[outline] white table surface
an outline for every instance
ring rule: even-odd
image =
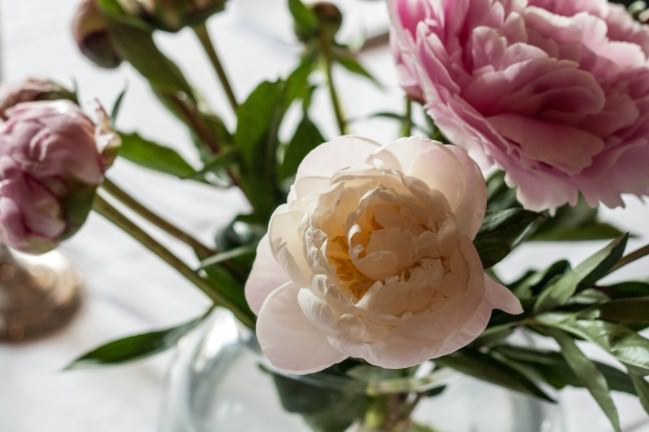
[[[0,432],[20,432],[155,431],[164,388],[165,373],[171,358],[170,352],[138,363],[109,369],[61,373],[61,367],[82,352],[112,338],[178,323],[202,313],[209,302],[181,277],[97,215],[92,215],[82,231],[62,247],[86,278],[83,309],[66,329],[44,340],[18,345],[0,345]],[[193,162],[197,161],[184,131],[153,99],[145,83],[128,66],[112,72],[96,68],[78,54],[68,28],[77,0],[0,0],[0,24],[5,81],[15,81],[30,76],[47,76],[68,84],[77,81],[84,104],[96,97],[108,107],[125,84],[129,89],[118,124],[121,129],[134,129],[172,145]],[[229,11],[209,22],[240,99],[262,78],[274,78],[295,65],[298,49],[292,42],[283,0],[232,0]],[[235,191],[222,192],[143,171],[121,160],[110,172],[111,177],[143,201],[207,242],[215,231],[246,206]],[[388,86],[382,94],[366,82],[342,73],[339,80],[345,105],[351,117],[383,110],[399,110],[402,104],[388,53],[382,50],[367,53],[363,60]],[[160,41],[173,58],[181,59],[192,82],[204,93],[209,101],[231,122],[225,100],[200,49],[188,31],[175,35],[160,35]],[[571,246],[551,244],[523,248],[507,260],[500,270],[511,278],[523,268],[551,263],[560,253],[576,263],[599,246],[591,243]],[[593,401],[581,391],[567,390],[561,396],[569,432],[606,432],[611,429]],[[607,218],[632,231],[649,238],[648,209],[632,199],[627,210],[604,211]],[[350,40],[375,31],[386,22],[380,6],[365,6],[363,12],[350,18],[345,33]],[[646,415],[631,397],[616,395],[626,431],[649,431]],[[387,144],[397,134],[394,125],[380,120],[357,125],[354,130]],[[333,119],[323,92],[315,100],[316,115],[330,138],[334,135]],[[629,266],[618,278],[649,275],[647,261]],[[180,248],[176,251],[191,260],[191,253]],[[629,247],[637,247],[643,239],[636,239]]]

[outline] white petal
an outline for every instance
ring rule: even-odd
[[[523,309],[519,300],[511,290],[498,283],[485,274],[486,295],[493,309],[498,309],[510,314],[515,315],[523,313]]]
[[[322,144],[310,152],[302,161],[299,167],[296,176],[296,180],[305,177],[325,177],[329,178],[340,170],[353,166],[362,165],[366,165],[366,161],[373,152],[380,148],[380,144],[368,139],[354,136],[343,136]]]
[[[292,280],[300,285],[308,285],[310,278],[310,270],[305,257],[305,250],[300,226],[304,215],[303,211],[292,210],[285,204],[278,207],[275,211],[270,220],[268,232],[269,241],[272,252],[276,260],[286,272]]]
[[[289,277],[273,256],[268,237],[268,233],[262,237],[258,245],[255,261],[245,286],[245,294],[248,304],[253,311],[258,314],[261,307],[267,296],[275,289],[289,281]]]
[[[474,239],[479,230],[485,215],[487,200],[486,188],[484,178],[478,166],[468,155],[465,151],[456,146],[445,145],[432,147],[427,151],[419,154],[406,174],[417,178],[425,182],[431,188],[439,191],[446,197],[458,223],[458,228],[471,239]],[[393,150],[399,149],[404,145],[409,145],[415,142],[411,141],[399,141]],[[420,143],[418,147],[423,147]]]
[[[334,349],[329,343],[325,334],[320,332],[307,320],[298,303],[299,287],[291,283],[287,283],[273,291],[267,298],[260,310],[256,328],[257,337],[264,353],[273,366],[282,371],[297,374],[307,374],[317,372],[333,365],[345,359],[346,355]]]
[[[420,137],[401,138],[374,153],[373,158],[379,159],[384,162],[386,168],[390,168],[395,169],[405,174],[409,174],[418,158],[423,154],[433,149],[444,145],[440,142]]]

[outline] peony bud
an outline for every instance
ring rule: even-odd
[[[312,7],[319,21],[321,31],[325,31],[332,36],[336,34],[342,25],[343,15],[339,9],[335,4],[328,2],[318,2]]]
[[[176,32],[186,26],[191,26],[199,24],[205,21],[212,15],[223,10],[225,7],[226,0],[140,0],[144,12],[147,18],[157,27],[166,31]]]
[[[82,0],[78,7],[73,19],[72,26],[73,34],[80,51],[89,59],[97,65],[104,68],[115,68],[120,65],[122,59],[111,39],[104,16],[102,14],[95,0]]]
[[[91,208],[96,189],[100,184],[111,161],[103,155],[112,155],[116,139],[108,140],[103,128],[97,128],[89,118],[84,115],[76,105],[68,101],[59,100],[22,103],[6,111],[8,120],[0,125],[0,241],[15,249],[31,253],[42,253],[52,249],[61,241],[75,233],[84,222]]]
[[[55,82],[50,80],[30,78],[22,82],[0,88],[0,119],[6,120],[6,111],[10,108],[20,103],[27,102],[53,100],[64,99],[76,102],[76,95],[71,91]]]

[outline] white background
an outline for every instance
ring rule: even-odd
[[[62,247],[86,277],[83,309],[69,327],[53,336],[37,342],[12,346],[0,345],[0,432],[64,431],[69,432],[155,431],[170,354],[118,368],[68,373],[59,370],[75,356],[111,338],[178,323],[202,313],[209,304],[204,297],[177,274],[101,218],[93,214],[81,233]],[[0,28],[2,35],[3,79],[11,82],[30,76],[51,77],[68,84],[77,81],[85,105],[97,98],[109,107],[119,91],[128,84],[128,92],[118,124],[122,130],[135,130],[173,146],[194,163],[196,159],[184,130],[155,102],[144,82],[128,67],[109,72],[94,67],[78,54],[68,28],[77,0],[0,0]],[[278,77],[295,65],[299,49],[292,41],[283,0],[231,0],[228,12],[208,22],[240,99],[261,79]],[[140,170],[120,161],[110,172],[110,177],[146,203],[207,242],[217,229],[245,207],[237,192],[221,192]],[[351,117],[384,110],[400,111],[402,105],[388,51],[378,50],[365,54],[363,59],[388,87],[383,93],[364,81],[339,73],[343,101]],[[181,62],[193,83],[231,124],[232,119],[224,98],[191,32],[184,31],[177,35],[158,35],[168,54]],[[570,246],[550,244],[525,248],[510,257],[501,270],[510,278],[529,267],[540,267],[564,255],[576,263],[600,245],[590,243]],[[593,401],[581,392],[568,389],[561,398],[570,432],[606,432],[611,429]],[[351,12],[344,32],[348,40],[358,40],[365,33],[371,34],[387,27],[381,1],[360,8],[350,0],[343,1]],[[630,198],[628,210],[604,211],[607,218],[647,239],[649,211],[636,200]],[[649,431],[647,417],[633,399],[623,396],[617,398],[626,431]],[[375,121],[357,125],[354,130],[386,144],[396,136],[393,124]],[[328,137],[334,136],[333,119],[324,93],[316,99],[314,115],[323,125]],[[618,278],[649,275],[647,261],[629,266]],[[631,241],[631,249],[642,244],[642,238]],[[181,248],[176,251],[191,260],[191,254]]]

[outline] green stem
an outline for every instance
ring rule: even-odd
[[[335,117],[340,134],[343,135],[347,134],[347,123],[336,88],[333,75],[333,64],[332,43],[331,38],[324,35],[321,39],[321,47],[323,55],[325,69],[326,81]]]
[[[228,100],[228,101],[236,115],[238,108],[238,103],[232,87],[224,67],[220,60],[219,56],[205,24],[201,23],[192,28],[193,29],[217,75]]]
[[[216,252],[188,233],[181,229],[143,205],[136,199],[110,180],[105,177],[102,187],[111,195],[147,221],[156,226],[173,237],[191,247],[196,253],[200,259],[205,259],[209,257],[214,256]]]
[[[649,255],[649,243],[639,249],[623,257],[609,272],[609,274],[631,263]]]
[[[155,254],[198,288],[213,301],[215,305],[221,306],[230,310],[242,324],[254,329],[254,320],[250,315],[222,296],[220,292],[162,244],[157,241],[117,209],[107,202],[100,191],[97,195],[94,205],[94,210],[113,223],[136,240],[143,246]]]
[[[412,119],[412,102],[409,97],[405,96],[405,111],[404,120],[402,124],[401,132],[401,136],[408,137],[412,135],[413,122]]]

